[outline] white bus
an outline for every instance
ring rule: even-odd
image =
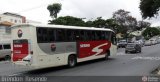
[[[112,30],[108,29],[101,28],[85,27],[70,26],[56,25],[50,25],[30,24],[19,24],[21,25],[16,25],[12,27],[12,55],[12,61],[14,64],[27,66],[39,68],[52,67],[54,66],[67,65],[70,67],[72,67],[76,65],[76,63],[95,59],[102,58],[106,58],[106,59],[111,55],[115,55],[117,51],[116,41],[116,37],[114,32]]]

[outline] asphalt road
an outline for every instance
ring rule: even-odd
[[[117,81],[122,82],[120,81],[124,82],[124,78],[126,82],[141,82],[142,75],[143,76],[148,76],[153,75],[150,73],[160,65],[160,44],[158,44],[156,45],[143,47],[142,52],[142,53],[125,54],[123,49],[122,48],[118,49],[118,52],[116,56],[111,56],[109,60],[105,61],[101,59],[100,60],[96,60],[80,63],[75,67],[73,68],[67,68],[66,66],[47,68],[45,69],[33,70],[25,68],[14,67],[10,62],[5,61],[1,61],[0,64],[0,76],[15,76],[20,75],[29,76],[33,75],[38,76],[70,76],[68,77],[63,77],[63,79],[60,79],[60,77],[55,77],[55,81],[59,82],[59,80],[64,81],[71,79],[70,82],[75,82],[73,79],[77,80],[79,78],[79,80],[89,81],[95,81],[97,82],[99,80],[106,82],[117,82]],[[71,77],[74,76],[81,76],[81,78],[77,77]],[[102,76],[100,77],[95,77],[97,76]],[[90,80],[88,79],[89,77],[90,79]],[[139,79],[134,79],[137,78]],[[107,77],[107,81],[106,80]]]

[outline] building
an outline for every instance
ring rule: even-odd
[[[0,15],[0,42],[2,40],[11,39],[11,26],[15,24],[28,23],[41,23],[39,22],[38,22],[30,20],[26,20],[26,17],[15,13],[6,12],[1,14]]]
[[[4,12],[6,13],[0,14],[0,22],[4,22],[5,21],[15,24],[28,23],[38,23],[38,24],[42,22],[39,22],[31,20],[26,19],[26,17],[18,14],[16,13]]]
[[[10,28],[12,24],[13,26],[13,23],[5,21],[4,22],[0,22],[0,41],[5,40],[10,40],[11,38],[11,28]]]
[[[6,12],[2,14],[0,14],[0,22],[4,22],[5,21],[10,22],[14,24],[26,23],[26,17],[20,15],[15,13]]]
[[[6,12],[2,14],[0,14],[0,41],[4,40],[8,39],[6,40],[11,39],[11,26],[15,24],[25,23],[26,22],[26,18],[25,17],[15,13]]]

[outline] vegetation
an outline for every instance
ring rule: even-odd
[[[135,29],[140,30],[142,30],[144,28],[150,27],[151,23],[143,21],[138,21],[137,28]]]
[[[61,4],[59,3],[53,3],[52,5],[48,5],[47,9],[49,10],[51,18],[52,17],[53,18],[57,18],[57,14],[60,12],[61,8]]]
[[[140,5],[140,9],[142,13],[142,17],[145,19],[149,17],[150,18],[155,16],[158,15],[158,12],[160,8],[160,0],[141,0]]]
[[[142,28],[145,28],[150,27],[151,24],[147,22],[143,21],[137,21],[137,19],[131,16],[129,11],[126,11],[122,9],[118,10],[113,13],[113,17],[109,19],[103,19],[102,17],[98,17],[94,20],[90,21],[92,20],[84,21],[83,19],[85,18],[80,18],[71,16],[67,16],[59,17],[57,19],[57,14],[60,12],[61,8],[61,4],[57,3],[55,3],[51,5],[48,5],[47,9],[49,10],[50,14],[50,16],[54,19],[50,20],[49,19],[49,24],[65,25],[74,26],[81,26],[90,27],[105,28],[109,28],[113,30],[117,33],[121,33],[124,37],[129,37],[128,33],[130,33],[137,30],[142,30]],[[131,35],[130,37],[132,37]]]
[[[135,18],[128,14],[131,12],[127,11],[126,11],[122,9],[119,10],[113,13],[113,19],[115,19],[115,21],[119,26],[120,30],[119,28],[119,32],[124,34],[125,37],[129,36],[127,34],[127,33],[135,30],[136,26],[137,26],[137,22],[136,18]]]
[[[85,26],[85,22],[80,18],[75,17],[71,16],[63,16],[65,17],[60,17],[56,19],[48,21],[51,22],[48,24],[55,24],[60,25],[64,25],[77,26]]]
[[[89,20],[90,21],[84,21],[83,18],[79,18],[71,16],[58,17],[57,19],[49,20],[49,24],[65,25],[74,26],[81,26],[90,27],[105,28],[109,28],[113,30],[117,33],[121,33],[125,36],[127,36],[127,32],[131,32],[137,30],[141,30],[143,28],[149,27],[150,25],[150,23],[144,21],[140,21],[136,22],[138,21],[133,17],[128,14],[128,11],[120,10],[119,10],[114,13],[112,18],[108,19],[103,19],[102,17],[98,17],[94,20],[93,21]],[[123,17],[119,17],[120,16],[121,16]],[[123,16],[122,15],[123,13]]]
[[[144,38],[148,40],[149,39],[154,36],[160,35],[160,30],[158,28],[154,27],[149,27],[145,29],[142,34],[144,37]]]
[[[49,20],[49,24],[63,25],[76,26],[81,26],[90,27],[105,28],[109,28],[114,30],[118,32],[122,31],[121,30],[117,28],[119,27],[118,24],[117,25],[114,19],[108,19],[106,20],[101,18],[103,17],[98,17],[94,20],[92,21],[88,20],[90,21],[84,21],[83,18],[79,18],[71,16],[65,16],[63,17],[58,17],[57,19]]]

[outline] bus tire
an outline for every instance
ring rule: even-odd
[[[105,58],[103,59],[108,60],[110,55],[110,51],[107,51],[105,55]]]
[[[8,55],[6,55],[4,59],[6,60],[10,60],[12,58]]]
[[[68,60],[68,67],[74,67],[76,65],[77,61],[77,59],[75,55],[69,55]]]

